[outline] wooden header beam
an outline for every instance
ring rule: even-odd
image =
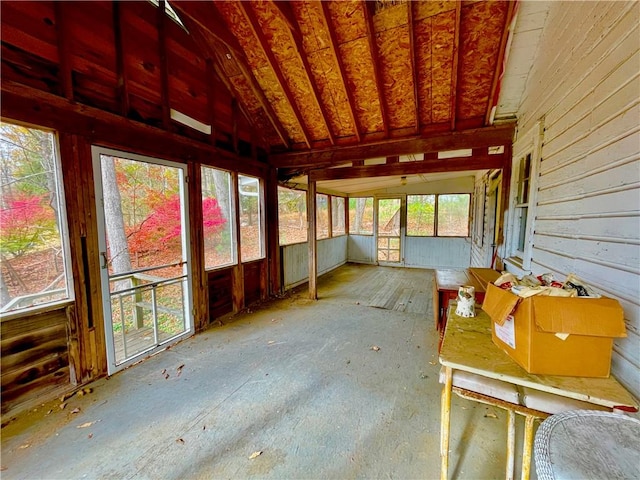
[[[326,169],[320,169],[310,170],[308,174],[309,182],[314,181],[340,180],[374,177],[451,172],[491,169],[499,169],[503,167],[504,154],[496,154],[490,155],[486,153],[469,157],[460,157],[444,159],[431,159],[413,162],[386,163],[388,164]]]
[[[283,153],[269,155],[268,160],[271,165],[278,168],[296,168],[307,167],[316,168],[342,164],[346,162],[399,155],[418,154],[451,150],[507,145],[512,143],[515,123],[506,124],[456,132],[452,132],[426,137],[422,137],[394,140],[390,140],[354,146],[332,147],[326,149]]]

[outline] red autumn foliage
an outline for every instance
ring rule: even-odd
[[[25,253],[36,245],[44,243],[46,239],[56,228],[56,221],[53,209],[48,205],[48,195],[36,195],[18,194],[13,198],[5,201],[7,207],[0,210],[0,241],[2,252],[17,256]]]
[[[129,245],[131,253],[138,253],[160,251],[179,243],[181,235],[181,203],[179,194],[175,194],[167,198],[163,202],[158,202],[153,212],[146,217],[141,223],[130,229],[129,234]],[[219,232],[226,222],[218,203],[215,198],[208,197],[203,200],[203,227],[205,236]]]

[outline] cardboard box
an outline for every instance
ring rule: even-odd
[[[592,377],[609,377],[613,338],[626,336],[623,310],[618,301],[610,298],[603,298],[534,296],[525,299],[489,283],[482,308],[492,319],[492,341],[510,356],[529,373],[538,374]]]

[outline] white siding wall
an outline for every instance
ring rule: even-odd
[[[284,269],[284,282],[285,290],[308,281],[308,247],[307,243],[300,243],[281,247]],[[318,275],[323,274],[347,262],[347,236],[334,237],[336,238],[318,240]]]
[[[370,264],[376,263],[377,256],[375,240],[373,235],[365,236],[367,235],[349,235],[348,240],[348,259],[350,262]]]
[[[471,242],[470,238],[423,237],[407,237],[405,244],[405,265],[409,267],[432,268],[468,268],[470,264],[470,260]]]
[[[605,294],[619,299],[626,312],[628,337],[615,343],[613,372],[636,396],[640,397],[640,81],[640,3],[600,2],[553,2],[540,44],[540,54],[534,63],[518,114],[518,132],[524,134],[534,128],[537,121],[542,119],[545,126],[541,155],[535,215],[531,270],[535,273],[551,271],[561,278],[572,271]],[[513,152],[522,150],[517,140]]]

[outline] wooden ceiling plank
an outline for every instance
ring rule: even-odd
[[[349,113],[354,127],[354,131],[357,141],[361,142],[361,129],[356,114],[355,102],[352,90],[348,87],[345,75],[345,68],[340,54],[338,50],[338,45],[335,32],[331,24],[329,8],[326,1],[321,2],[322,12],[322,19],[330,37],[330,46],[331,53],[337,64],[343,89],[349,104]]]
[[[170,130],[171,125],[169,93],[169,81],[166,38],[166,25],[165,0],[159,0],[157,10],[157,22],[158,42],[160,65],[159,64],[161,92],[162,123],[165,130]]]
[[[130,108],[129,87],[129,83],[125,65],[124,46],[125,41],[122,26],[122,2],[115,0],[112,2],[114,37],[116,61],[117,89],[117,93],[120,111],[123,116],[128,116]]]
[[[456,131],[456,121],[458,80],[459,60],[461,20],[461,10],[462,0],[457,0],[456,4],[453,55],[452,75],[451,86],[451,105],[450,109],[451,117],[451,130]]]
[[[378,94],[382,116],[385,138],[389,138],[389,122],[381,74],[379,60],[379,55],[375,35],[375,29],[373,21],[375,2],[368,0],[364,0],[364,12],[366,20],[368,45],[372,60],[372,64],[374,72],[375,82]]]
[[[462,149],[504,145],[511,144],[514,130],[515,122],[494,126],[455,132],[448,132],[425,137],[416,137],[367,143],[354,146],[335,147],[318,150],[273,154],[269,156],[269,163],[273,166],[279,168],[302,167],[324,167],[362,159],[377,158],[395,155],[404,155]]]
[[[388,164],[326,169],[317,169],[309,171],[309,181],[315,181],[340,180],[401,175],[409,175],[467,171],[503,168],[503,154],[491,155],[486,154],[470,157],[460,157],[445,159],[433,159],[415,162],[387,163]]]
[[[297,122],[303,135],[307,147],[311,149],[311,139],[309,131],[304,121],[299,108],[296,103],[292,93],[275,57],[265,37],[249,2],[238,2],[239,7],[248,21],[253,33],[257,39],[278,81],[279,85],[292,109]]]
[[[237,40],[229,33],[226,27],[217,17],[210,15],[197,14],[206,4],[202,2],[175,2],[171,5],[178,14],[196,43],[212,58],[217,58],[216,51],[220,48],[218,42],[222,43],[230,52],[244,78],[246,79],[252,91],[278,135],[283,144],[288,149],[292,146],[286,131],[282,125],[248,65]],[[233,89],[223,73],[218,76],[227,87],[230,93],[233,94]],[[200,10],[192,11],[192,8],[200,7]],[[234,41],[229,40],[230,35]],[[250,117],[245,111],[245,116]],[[221,36],[228,40],[222,40]],[[186,11],[184,6],[189,7]]]
[[[302,43],[302,36],[294,13],[290,6],[290,2],[274,1],[274,3],[278,8],[289,27],[292,39],[296,47],[297,54],[303,65],[305,74],[312,89],[314,98],[320,111],[323,122],[328,133],[328,137],[331,145],[336,145],[336,140],[328,119],[328,113],[321,99],[319,90],[316,82],[312,74],[310,65]]]
[[[413,80],[414,88],[414,93],[415,115],[416,120],[415,125],[415,133],[417,134],[420,130],[420,107],[419,94],[418,77],[416,53],[415,42],[415,34],[413,22],[413,1],[407,2],[408,14],[409,40],[409,47]]]
[[[511,24],[515,13],[516,2],[508,2],[508,8],[500,43],[496,65],[493,75],[491,87],[486,110],[484,125],[486,126],[490,125],[492,110],[496,100],[496,95],[499,91],[499,87],[504,66],[503,63],[505,59],[507,42],[509,37]]]
[[[66,24],[65,17],[65,2],[54,2],[54,10],[57,40],[57,44],[59,59],[59,78],[61,94],[64,98],[73,101],[74,97],[73,83],[71,63],[70,52],[71,43],[69,37],[69,29]]]

